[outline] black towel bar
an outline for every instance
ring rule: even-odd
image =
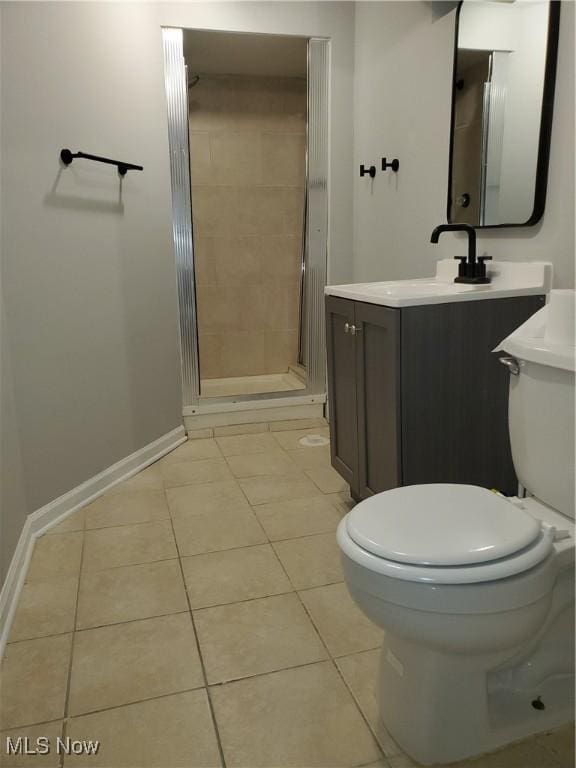
[[[60,158],[65,165],[70,165],[75,158],[81,158],[103,163],[117,166],[118,172],[121,176],[124,176],[128,170],[143,170],[143,166],[93,155],[80,151],[73,153],[68,149],[62,149],[60,153]]]

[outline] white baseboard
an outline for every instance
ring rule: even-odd
[[[184,422],[188,432],[204,428],[213,428],[219,426],[228,426],[252,423],[259,423],[320,417],[324,415],[324,404],[320,403],[292,404],[288,406],[278,406],[255,409],[242,409],[216,412],[198,413],[193,416],[184,415]]]
[[[312,395],[299,395],[280,397],[271,397],[261,396],[248,400],[219,399],[205,400],[196,405],[183,407],[183,416],[190,417],[211,414],[231,413],[245,411],[255,411],[267,409],[292,408],[304,405],[322,404],[326,403],[326,393]]]
[[[3,654],[22,587],[24,583],[36,538],[100,496],[112,487],[129,478],[171,451],[186,440],[184,427],[180,426],[101,472],[80,485],[29,515],[26,519],[9,568],[0,596],[0,659]]]

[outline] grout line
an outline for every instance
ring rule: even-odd
[[[298,541],[302,539],[316,538],[324,536],[325,537],[334,534],[334,538],[335,540],[336,529],[337,525],[335,527],[325,531],[316,532],[289,537],[280,539],[276,539],[270,542],[272,546],[286,542],[294,541]]]
[[[336,658],[331,652],[312,616],[301,597],[300,592],[296,589],[296,594],[301,605],[323,646],[328,656],[328,659],[343,683],[346,689],[349,693],[361,717],[365,723],[373,737],[377,747],[385,759],[387,758],[368,720],[343,676],[336,662]],[[310,589],[316,589],[319,587],[314,587]],[[339,584],[344,582],[335,582]]]
[[[261,596],[241,599],[242,600],[237,600],[198,607],[192,607],[192,611],[196,613],[213,609],[248,603],[261,600],[289,595],[295,593],[296,591],[290,583],[290,588],[291,589],[271,594],[266,594]]]
[[[326,660],[330,663],[343,683],[366,726],[374,739],[377,748],[387,762],[387,757],[365,715],[347,683],[344,678],[335,660],[318,628],[300,595],[299,591],[295,589],[294,591],[300,604],[309,620],[327,656]],[[290,583],[292,584],[290,577],[284,565],[278,556],[273,546],[272,546],[279,563]],[[316,589],[319,587],[314,587],[310,589]],[[339,584],[344,582],[335,582]]]
[[[200,485],[205,486],[223,482],[228,482],[236,480],[226,464],[226,468],[228,472],[229,476],[214,478],[216,479],[199,482],[190,482],[164,486],[166,490],[175,490],[181,488],[193,488]],[[181,462],[185,464],[190,462]],[[177,465],[177,462],[173,463]],[[224,456],[223,459],[225,461]]]
[[[94,626],[77,627],[75,631],[78,632],[82,632],[104,628],[118,626],[132,623],[140,621],[144,621],[154,619],[175,615],[179,615],[184,613],[188,613],[188,610],[179,611],[157,614],[136,618],[132,618],[110,623],[93,625]]]
[[[5,647],[16,645],[22,643],[46,639],[53,637],[58,637],[66,635],[72,635],[76,629],[73,627],[69,629],[62,631],[54,632],[50,634],[19,638],[16,640],[12,640],[7,643]]]
[[[189,613],[192,625],[199,660],[210,712],[222,768],[226,768],[226,762],[213,703],[209,690],[206,669],[197,631],[193,612],[188,591],[177,539],[173,522],[171,518],[172,529],[178,555],[178,562]]]
[[[124,708],[130,706],[171,697],[190,692],[207,690],[205,685],[199,685],[195,687],[176,690],[161,694],[142,698],[113,705],[71,715],[66,719],[70,720],[101,713]]]
[[[74,630],[78,633],[86,632],[111,627],[121,626],[134,623],[153,620],[173,616],[187,614],[189,610],[185,609],[185,610],[166,613],[138,618],[128,619],[107,624],[103,624],[87,627],[79,627]]]
[[[169,692],[109,706],[74,714],[65,715],[61,718],[46,721],[25,723],[1,730],[0,734],[25,728],[47,725],[53,723],[61,722],[63,726],[63,730],[70,720],[104,712],[121,709],[134,705],[171,697],[190,692],[207,690],[207,686],[203,685]],[[182,613],[188,613],[187,611]]]
[[[335,529],[323,532],[298,536],[286,539],[269,540],[256,544],[250,544],[242,546],[235,546],[217,550],[211,550],[204,552],[200,552],[188,555],[184,554],[179,555],[181,559],[188,559],[223,554],[227,552],[233,552],[245,549],[254,549],[260,547],[270,546],[276,555],[275,544],[279,544],[287,542],[298,541],[304,539],[322,536],[327,536],[333,533],[335,534]],[[322,586],[326,586],[344,581],[344,577],[336,582],[329,582],[309,587],[294,587],[294,589],[302,591]],[[130,566],[116,566],[115,568],[126,567]],[[104,570],[111,570],[114,568],[109,568]],[[90,571],[87,573],[92,573],[97,571]],[[267,535],[265,530],[263,534]],[[156,562],[164,562],[162,561],[153,561]]]
[[[89,533],[93,531],[112,530],[112,529],[138,526],[156,524],[168,521],[170,517],[169,511],[167,517],[152,520],[138,521],[126,523],[120,523],[116,524],[95,526],[85,529],[85,533]]]
[[[250,511],[257,523],[265,538],[267,543],[269,544],[271,543],[269,537],[251,504],[246,493],[243,488],[238,479],[234,478],[237,485],[249,506]]]
[[[219,688],[219,687],[242,682],[246,680],[251,680],[258,678],[266,677],[270,675],[278,674],[283,672],[306,668],[320,664],[328,664],[332,662],[331,658],[327,657],[299,664],[294,664],[289,666],[246,675],[240,677],[227,679],[222,681],[208,684],[209,689]]]
[[[30,723],[26,723],[8,727],[0,730],[0,734],[3,734],[16,731],[22,728],[28,728],[38,726],[48,725],[53,723],[64,722],[64,717],[59,718]],[[0,756],[4,755],[0,750]]]
[[[172,561],[178,559],[178,555],[172,555],[174,556],[160,558],[156,559],[108,566],[101,568],[83,570],[81,575],[90,575],[116,570],[123,568],[128,568],[134,566],[142,566],[156,564],[156,563]]]
[[[82,572],[85,544],[85,519],[83,519],[82,541],[78,574],[78,581],[75,606],[73,619],[73,623],[67,681],[64,706],[62,734],[64,739],[67,734],[69,711],[69,705],[72,676],[72,670],[74,658],[75,643],[78,614],[80,589],[82,581]],[[59,758],[59,767],[63,768],[64,762],[64,753]]]

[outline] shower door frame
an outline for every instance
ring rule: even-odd
[[[173,218],[173,235],[177,282],[183,405],[183,416],[230,409],[232,403],[260,403],[271,400],[270,406],[322,403],[326,401],[326,360],[324,302],[324,289],[327,274],[329,195],[328,188],[329,158],[329,98],[330,38],[308,37],[307,87],[308,96],[306,178],[306,199],[301,314],[305,325],[304,366],[306,370],[306,388],[297,390],[202,399],[200,389],[200,368],[195,280],[192,214],[192,186],[190,177],[188,100],[185,61],[183,51],[183,28],[162,27],[167,107]]]

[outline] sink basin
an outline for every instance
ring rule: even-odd
[[[441,295],[470,290],[474,290],[476,286],[465,285],[461,285],[433,280],[428,281],[409,281],[367,284],[363,287],[367,294],[395,297],[418,296],[432,296]]]
[[[457,274],[458,265],[452,258],[437,262],[436,277],[396,281],[391,281],[329,286],[325,288],[325,294],[392,307],[414,306],[428,304],[510,297],[519,295],[544,294],[551,288],[552,266],[547,262],[491,262],[489,269],[492,282],[488,284],[465,284],[453,282]]]

